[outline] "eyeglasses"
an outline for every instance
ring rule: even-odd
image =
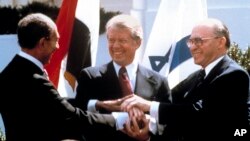
[[[191,38],[187,40],[187,45],[189,48],[193,46],[191,45],[202,46],[204,42],[204,41],[218,38],[220,37],[211,37],[203,38],[197,37],[195,38]]]

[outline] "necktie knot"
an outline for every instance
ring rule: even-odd
[[[124,79],[128,79],[128,76],[127,71],[125,67],[121,67],[119,71],[119,77],[122,77]]]
[[[204,69],[203,69],[201,70],[200,71],[198,77],[198,78],[200,81],[204,80],[204,78],[206,74]]]

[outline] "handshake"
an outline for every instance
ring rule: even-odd
[[[136,95],[132,94],[132,95],[127,96],[120,99],[104,101],[97,101],[95,107],[96,105],[96,110],[99,110],[104,109],[111,112],[114,117],[116,121],[116,128],[129,136],[130,136],[138,140],[144,141],[148,139],[149,139],[149,126],[150,116],[144,113],[149,112],[151,104],[151,101],[148,101]]]

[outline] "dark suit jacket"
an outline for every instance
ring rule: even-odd
[[[0,104],[0,110],[4,122],[6,133],[7,141],[46,141],[56,141],[62,138],[70,138],[73,133],[91,128],[93,124],[101,123],[110,124],[110,126],[114,126],[114,118],[109,115],[101,115],[84,112],[79,109],[72,106],[66,100],[59,96],[58,92],[54,87],[43,75],[42,70],[30,61],[18,55],[17,54],[2,72],[0,78],[1,85]]]
[[[113,62],[109,62],[109,63],[99,67],[90,67],[82,70],[78,84],[77,93],[76,97],[77,105],[84,110],[88,109],[87,108],[87,104],[90,99],[107,100],[116,99],[122,97],[121,89],[118,78],[113,65]],[[134,93],[144,98],[149,100],[164,101],[170,102],[169,97],[170,92],[166,78],[151,70],[147,69],[139,64],[136,76],[136,81]],[[109,137],[109,133],[106,129],[105,131],[101,131],[104,135],[102,136],[107,136],[106,140],[111,140],[111,137]],[[130,140],[126,137],[123,137],[119,135],[118,138],[120,140],[124,139],[125,140]],[[111,133],[110,136],[111,136],[114,137],[116,133]],[[106,111],[99,111],[103,113],[109,113]],[[95,137],[102,133],[96,133]]]
[[[249,77],[246,71],[241,68],[238,64],[226,56],[213,68],[199,87],[192,88],[196,80],[198,71],[190,75],[189,77],[172,89],[173,104],[169,104],[161,103],[159,107],[159,123],[167,125],[164,136],[160,136],[166,140],[166,138],[173,138],[185,141],[199,141],[226,140],[228,137],[231,140],[249,140],[248,135],[240,136],[234,136],[237,129],[247,129],[249,133],[248,112],[249,105],[246,104],[249,97]]]

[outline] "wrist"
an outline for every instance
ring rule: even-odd
[[[144,137],[141,141],[150,141],[150,135],[148,133],[148,135]]]
[[[145,107],[144,112],[149,112],[150,110],[150,106],[151,108],[152,102],[151,101],[147,101],[147,103]]]
[[[98,100],[99,101],[97,101],[95,106],[97,111],[100,111],[102,108],[103,102]]]

